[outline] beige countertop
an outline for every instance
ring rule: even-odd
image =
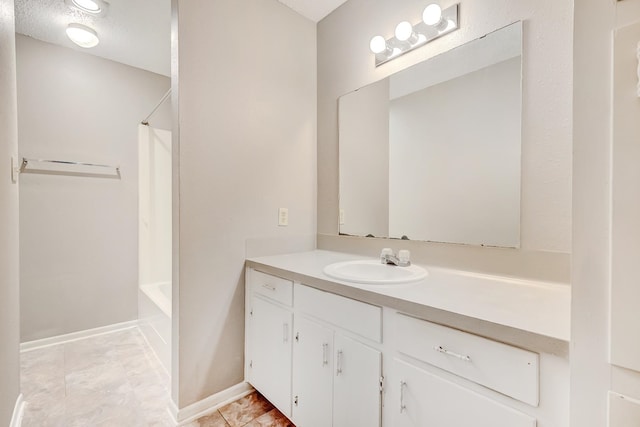
[[[369,285],[346,282],[329,277],[323,273],[324,267],[332,263],[359,259],[372,259],[357,255],[320,250],[306,252],[251,258],[246,261],[248,267],[295,281],[326,291],[372,304],[389,307],[404,313],[532,350],[554,354],[564,357],[568,357],[570,334],[570,286],[561,284],[482,274],[422,265],[430,273],[422,281],[398,285]]]

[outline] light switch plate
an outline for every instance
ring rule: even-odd
[[[288,208],[279,208],[278,219],[278,226],[288,226]]]

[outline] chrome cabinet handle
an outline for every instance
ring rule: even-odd
[[[341,373],[342,375],[342,364],[343,354],[342,350],[339,350],[337,353],[337,367],[336,374],[338,377]]]
[[[434,350],[452,357],[454,357],[467,362],[471,362],[471,360],[470,356],[466,355],[459,354],[455,352],[446,349],[441,346],[434,346]]]
[[[324,366],[328,365],[328,343],[323,343],[322,346],[323,353],[322,366]]]
[[[400,413],[402,414],[406,410],[406,406],[404,402],[404,391],[406,384],[407,383],[403,380],[401,380],[400,383]]]
[[[262,287],[271,291],[276,291],[276,290],[275,286],[270,285],[265,283],[266,284],[262,284]]]
[[[283,343],[287,343],[288,341],[288,335],[289,337],[288,330],[289,330],[288,323],[284,323],[283,326]]]

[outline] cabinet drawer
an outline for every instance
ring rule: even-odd
[[[293,298],[293,282],[289,280],[264,273],[251,269],[250,274],[251,288],[254,293],[260,294],[279,302],[288,306],[292,306]]]
[[[347,330],[376,342],[381,342],[381,325],[382,311],[381,307],[375,306],[315,289],[307,286],[296,284],[294,289],[296,309],[343,329]]]
[[[539,355],[535,353],[446,327],[397,313],[395,317],[395,329],[398,351],[407,355],[435,366],[536,407],[539,401]]]

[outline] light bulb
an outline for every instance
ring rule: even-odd
[[[407,21],[402,21],[396,26],[395,33],[395,37],[400,41],[407,41],[412,36],[413,32],[413,28],[411,24]]]
[[[93,0],[72,0],[72,3],[78,8],[87,12],[94,13],[98,13],[101,11],[101,7],[99,3]]]
[[[423,15],[423,20],[426,25],[433,26],[440,24],[442,20],[442,11],[441,7],[437,4],[433,3],[428,5],[424,10]]]
[[[387,50],[387,46],[386,41],[383,36],[377,35],[372,38],[370,42],[370,49],[374,54],[378,54],[383,52]]]
[[[81,47],[86,48],[91,48],[96,46],[99,42],[97,34],[94,30],[86,26],[76,23],[72,23],[68,25],[66,30],[67,36],[76,44]]]

